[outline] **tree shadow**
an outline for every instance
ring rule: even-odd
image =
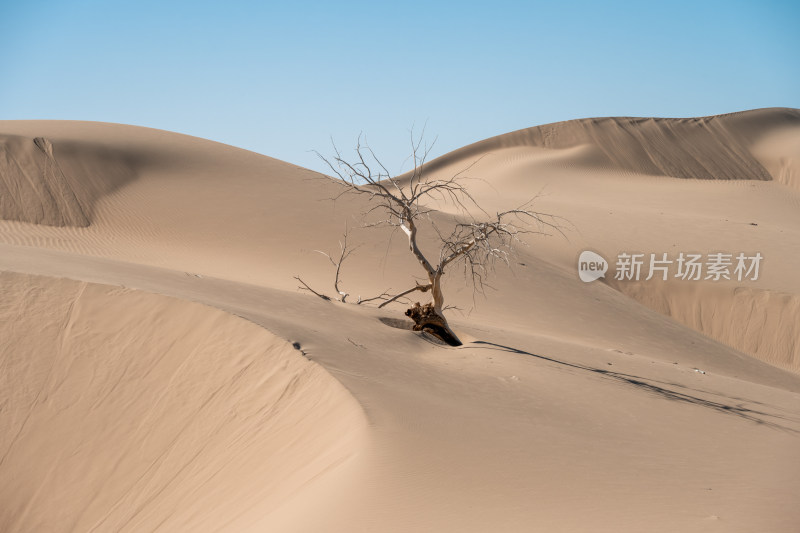
[[[486,347],[473,346],[480,349],[495,349],[511,353],[533,357],[563,366],[600,375],[655,395],[665,399],[700,406],[721,413],[751,421],[757,424],[792,433],[800,433],[800,431],[777,423],[774,419],[796,422],[800,421],[790,417],[772,414],[748,408],[741,404],[733,405],[700,397],[690,392],[683,392],[664,387],[664,385],[681,389],[719,396],[721,395],[708,391],[701,391],[678,384],[649,379],[645,382],[643,377],[563,361],[511,347],[486,341],[472,341],[471,345],[486,345]]]

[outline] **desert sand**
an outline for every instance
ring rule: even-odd
[[[297,288],[296,275],[330,295],[333,267],[314,250],[334,252],[346,224],[357,250],[343,268],[343,285],[354,297],[408,288],[421,273],[404,242],[385,229],[360,228],[367,198],[345,196],[332,203],[339,186],[321,174],[245,150],[175,133],[117,124],[64,121],[0,121],[0,530],[12,532],[222,531],[795,532],[800,521],[800,204],[800,110],[779,108],[692,119],[601,118],[550,124],[487,139],[429,162],[429,175],[447,177],[469,167],[471,193],[490,213],[536,197],[535,208],[564,218],[564,235],[529,235],[508,268],[498,266],[486,295],[475,295],[456,270],[447,276],[449,319],[465,345],[449,347],[405,326],[404,306],[351,305],[322,300]],[[576,262],[582,250],[593,250],[613,263],[618,253],[759,252],[764,258],[758,280],[619,280],[579,281]],[[433,220],[444,226],[457,215],[452,204],[434,204]],[[421,245],[436,246],[428,232]]]

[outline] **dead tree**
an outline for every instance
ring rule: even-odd
[[[409,249],[424,271],[429,283],[418,283],[413,287],[383,299],[382,307],[416,292],[430,293],[432,302],[423,306],[418,303],[405,313],[415,321],[415,330],[428,330],[452,345],[460,345],[459,340],[448,324],[443,313],[445,299],[441,280],[448,269],[460,264],[476,291],[482,291],[486,285],[486,276],[498,261],[509,264],[509,255],[520,242],[520,235],[531,233],[548,234],[552,231],[561,232],[558,216],[532,211],[532,200],[516,208],[490,215],[479,206],[465,185],[466,173],[475,163],[450,177],[444,178],[431,177],[426,173],[425,162],[432,146],[422,148],[422,137],[415,140],[412,133],[412,147],[413,171],[403,176],[392,176],[371,149],[359,139],[352,159],[346,159],[334,145],[335,156],[327,158],[316,152],[335,175],[335,180],[344,188],[340,195],[349,194],[366,196],[373,206],[367,214],[377,212],[384,217],[368,226],[383,225],[398,228],[406,235]],[[434,202],[447,202],[457,207],[460,215],[449,232],[442,232],[429,217]],[[419,246],[418,233],[422,219],[430,221],[440,244],[438,252],[424,251]]]

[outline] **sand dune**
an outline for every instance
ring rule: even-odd
[[[29,137],[14,135],[0,135],[0,219],[56,226],[69,226],[84,227],[90,224],[95,201],[135,178],[135,168],[123,157],[107,153],[98,145],[80,146],[70,142],[59,143],[57,151],[49,139],[42,137]]]
[[[448,302],[470,311],[450,317],[465,346],[448,348],[401,328],[403,306],[385,309],[326,302],[297,290],[294,275],[330,291],[331,266],[313,250],[333,250],[347,223],[358,251],[343,269],[343,285],[355,296],[413,285],[417,267],[399,238],[387,246],[389,232],[358,228],[365,198],[343,198],[333,204],[336,185],[319,174],[251,152],[170,132],[110,124],[44,121],[0,121],[8,165],[0,169],[0,369],[0,525],[7,531],[793,531],[800,518],[794,502],[800,489],[799,283],[794,273],[800,242],[797,139],[800,111],[771,109],[698,119],[591,119],[531,128],[471,145],[429,163],[430,172],[446,177],[470,164],[471,192],[490,212],[537,196],[536,208],[565,217],[565,237],[531,237],[512,262],[513,269],[497,269],[489,298],[475,297],[455,271],[448,276]],[[765,258],[761,278],[752,282],[580,282],[575,269],[579,252],[587,248],[612,260],[621,250],[648,253],[691,251],[761,252]],[[434,205],[433,222],[446,224],[459,214],[444,204]],[[49,150],[61,173],[44,169]]]
[[[783,128],[791,129],[796,133],[800,126],[800,110],[785,108],[774,108],[715,116],[686,119],[614,117],[574,120],[529,128],[491,138],[455,151],[431,163],[431,170],[460,161],[470,161],[483,154],[501,149],[524,146],[561,150],[581,146],[590,148],[577,162],[615,170],[647,175],[692,179],[731,180],[770,180],[774,178],[750,149],[754,139]]]
[[[473,187],[482,203],[496,209],[540,195],[536,204],[541,210],[563,216],[571,245],[556,238],[533,243],[543,251],[532,256],[573,270],[581,250],[592,248],[613,262],[619,252],[668,253],[673,257],[681,252],[762,253],[765,258],[760,280],[743,285],[735,282],[647,283],[607,281],[610,285],[651,308],[739,350],[795,372],[799,371],[796,303],[800,290],[795,268],[800,242],[800,197],[794,185],[800,162],[793,140],[800,140],[800,114],[797,110],[769,109],[698,119],[608,119],[574,121],[524,130],[477,143],[431,162],[432,171],[441,176],[451,175],[471,164],[470,176],[489,177],[488,182],[475,181]],[[640,151],[641,143],[625,140],[624,128],[636,128],[636,135],[655,145],[679,170],[669,173],[650,169],[652,151]],[[727,164],[737,161],[773,170],[775,176],[742,172],[734,175],[707,159],[714,154]],[[686,172],[698,164],[711,171],[714,179],[675,180],[692,176]],[[686,151],[689,142],[702,150],[702,158]],[[550,128],[555,132],[549,142],[542,141],[542,132]],[[738,157],[725,156],[723,152],[736,148]],[[637,165],[625,163],[636,152]],[[598,156],[598,150],[613,154],[607,158]],[[510,283],[501,290],[514,292]],[[670,140],[662,134],[674,132]]]
[[[338,466],[359,450],[365,422],[360,408],[342,386],[317,365],[304,359],[289,343],[248,322],[197,304],[113,287],[7,273],[0,274],[3,300],[0,310],[3,403],[0,440],[0,520],[4,531],[67,531],[242,530],[255,525],[322,473]]]
[[[622,292],[647,306],[715,339],[773,365],[800,374],[800,294],[741,287],[718,287],[711,284],[668,284],[640,282],[636,283],[614,283]]]

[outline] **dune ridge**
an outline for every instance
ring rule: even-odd
[[[605,168],[647,175],[664,176],[687,179],[732,180],[755,180],[768,181],[774,178],[759,159],[750,152],[750,145],[767,132],[786,127],[800,128],[800,110],[788,108],[770,108],[722,115],[693,118],[663,118],[609,117],[572,120],[528,128],[490,138],[454,151],[428,163],[427,168],[432,172],[460,161],[471,160],[491,151],[521,146],[563,150],[580,146],[591,147],[591,155],[584,156],[591,163]]]
[[[717,285],[702,280],[682,285],[608,281],[609,285],[642,304],[727,345],[797,374],[800,315],[796,303],[800,289],[793,266],[799,246],[800,168],[800,109],[774,108],[693,119],[636,119],[620,118],[586,119],[535,127],[481,141],[430,162],[427,170],[444,178],[470,165],[467,175],[488,180],[486,187],[476,180],[472,186],[476,196],[493,209],[534,197],[539,210],[565,217],[572,245],[536,242],[545,249],[520,262],[555,261],[566,269],[574,269],[578,254],[585,249],[600,251],[611,261],[611,279],[616,255],[622,251],[650,253],[692,251],[760,251],[768,257],[761,282]]]
[[[0,390],[4,391],[0,415],[0,524],[4,531],[130,531],[263,530],[273,512],[357,452],[365,423],[360,407],[342,386],[288,343],[247,321],[195,303],[120,288],[2,271],[0,275]]]

